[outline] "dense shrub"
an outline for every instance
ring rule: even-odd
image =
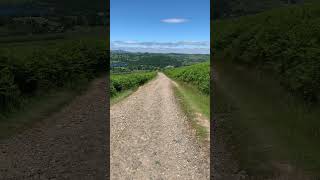
[[[1,66],[0,71],[0,108],[2,109],[6,108],[6,106],[16,103],[18,95],[18,89],[15,83],[14,82],[14,77],[12,73],[11,74],[10,69],[11,68],[7,67],[2,68]]]
[[[195,86],[202,92],[206,94],[210,94],[210,67],[208,62],[204,63],[201,63],[189,66],[182,67],[178,68],[168,69],[164,72],[170,77],[187,83],[189,83]]]
[[[214,52],[223,52],[224,56],[223,60],[230,60],[237,63],[255,68],[265,72],[271,72],[277,76],[284,87],[292,93],[302,97],[309,102],[319,101],[320,79],[320,4],[308,4],[299,6],[292,6],[273,10],[260,14],[234,19],[214,21],[213,26],[215,27],[213,41],[214,44],[213,49]]]
[[[14,56],[15,52],[11,52],[10,49],[3,50],[0,56],[0,106],[1,110],[5,109],[12,104],[17,103],[22,96],[29,95],[33,95],[37,92],[41,91],[45,91],[49,89],[62,87],[79,81],[91,79],[100,73],[106,71],[108,59],[106,50],[103,42],[97,41],[78,41],[57,46],[54,48],[36,50],[26,57],[22,55]]]
[[[111,97],[122,91],[131,89],[139,86],[145,83],[156,76],[156,72],[138,72],[140,73],[121,74],[116,75],[114,74],[111,75],[110,92]]]

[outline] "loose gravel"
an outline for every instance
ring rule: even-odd
[[[116,104],[111,107],[111,120],[110,124],[111,132],[111,154],[110,158],[111,164],[111,179],[137,179],[141,180],[146,179],[194,179],[201,180],[210,178],[210,167],[209,144],[205,145],[199,143],[196,138],[188,120],[181,110],[174,96],[172,81],[162,73],[159,73],[156,79],[139,88],[136,92],[124,100]]]

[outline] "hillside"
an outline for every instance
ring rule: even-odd
[[[52,13],[52,9],[53,10],[57,13],[68,14],[86,14],[98,12],[106,12],[107,5],[107,1],[93,0],[89,1],[83,0],[15,0],[11,1],[7,0],[0,0],[0,7],[3,8],[14,8],[15,11],[26,12],[33,12],[30,10],[38,10],[42,9],[48,11],[45,13]]]
[[[209,59],[209,55],[201,54],[178,54],[170,53],[166,54],[160,53],[136,53],[113,51],[111,53],[111,68],[112,72],[127,72],[137,70],[151,70],[160,69],[168,67],[176,67],[193,64],[195,63],[207,61]]]
[[[320,3],[306,3],[271,9],[261,13],[233,18],[212,21],[212,25],[215,29],[215,35],[213,39],[214,65],[215,81],[214,86],[215,112],[217,133],[222,136],[230,151],[238,162],[241,169],[252,179],[259,179],[258,177],[265,176],[270,178],[276,176],[274,179],[311,179],[307,175],[314,176],[318,175],[320,164],[320,146],[318,145],[320,108],[319,104],[320,100],[320,55],[320,28],[319,24],[320,16]]]
[[[265,10],[282,6],[289,4],[294,4],[301,3],[304,1],[302,0],[259,0],[261,1],[253,0],[216,0],[215,2],[214,0],[213,18],[215,19],[232,17],[236,17],[249,14],[253,14],[264,11]]]
[[[212,21],[216,30],[215,37],[213,40],[213,48],[216,53],[223,53],[227,60],[263,71],[267,71],[275,76],[287,90],[297,96],[299,96],[310,102],[314,102],[319,100],[319,89],[320,77],[318,72],[320,67],[318,51],[320,44],[318,40],[320,31],[319,22],[320,16],[319,14],[320,7],[320,3],[301,5],[276,9],[255,15],[233,19]]]

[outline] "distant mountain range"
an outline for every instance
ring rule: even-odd
[[[111,50],[111,53],[130,53],[128,51],[120,50]]]

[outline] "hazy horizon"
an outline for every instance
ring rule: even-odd
[[[180,42],[130,42],[116,41],[112,41],[111,40],[110,45],[111,50],[121,50],[131,52],[140,52],[161,53],[172,53],[193,54],[210,54],[210,48],[209,50],[210,43],[208,42],[186,42],[188,41]]]

